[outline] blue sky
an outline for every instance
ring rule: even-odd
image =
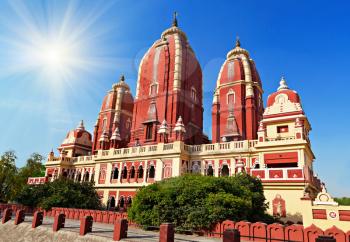
[[[161,32],[170,26],[173,10],[178,12],[179,26],[185,31],[202,67],[204,77],[205,133],[211,134],[210,110],[212,94],[220,67],[228,51],[234,47],[236,35],[240,36],[242,47],[247,49],[255,61],[263,83],[265,102],[268,94],[276,90],[281,75],[285,76],[289,86],[301,95],[303,105],[313,129],[311,133],[312,147],[316,157],[314,167],[320,178],[325,181],[330,193],[339,196],[350,196],[350,181],[347,169],[350,163],[349,124],[350,113],[349,102],[349,88],[350,20],[348,14],[349,5],[346,1],[331,4],[327,1],[248,1],[195,1],[175,0],[171,1],[151,0],[117,1],[0,1],[0,125],[1,129],[0,152],[13,148],[19,157],[17,165],[21,167],[32,152],[39,152],[46,155],[52,148],[56,148],[69,130],[75,127],[80,119],[84,119],[87,128],[91,131],[96,120],[103,96],[118,79],[120,74],[124,74],[134,93],[139,61],[149,46],[160,37]],[[52,53],[52,48],[59,48],[58,52]],[[58,54],[60,60],[59,64],[56,59]]]

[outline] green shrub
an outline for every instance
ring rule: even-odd
[[[51,182],[39,185],[26,185],[21,191],[17,197],[16,201],[24,205],[35,207],[40,207],[46,210],[51,209],[51,207],[81,208],[82,209],[97,209],[101,208],[101,204],[93,183],[89,182],[82,182],[84,183],[75,182],[69,179],[61,178]]]
[[[245,174],[238,175],[234,177],[214,177],[188,174],[183,176],[167,179],[141,188],[138,192],[133,200],[132,206],[128,210],[128,217],[140,225],[149,226],[158,226],[162,223],[167,222],[175,223],[176,227],[195,230],[206,229],[210,229],[214,224],[228,219],[237,221],[242,220],[271,222],[273,218],[265,213],[267,208],[261,182],[257,179]]]

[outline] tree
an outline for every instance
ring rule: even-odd
[[[343,197],[341,198],[334,198],[335,201],[339,203],[339,205],[350,205],[350,197]]]
[[[15,162],[17,158],[14,151],[6,151],[0,158],[0,202],[6,202],[12,199],[13,197],[13,190],[16,179],[17,169],[15,165]]]
[[[47,183],[39,185],[28,185],[24,186],[22,190],[17,197],[16,201],[24,205],[35,207],[40,207],[47,210],[53,207],[79,208],[84,209],[97,209],[101,208],[101,203],[98,195],[94,187],[93,182],[85,182],[81,183],[68,179],[62,177],[52,182]]]
[[[26,165],[21,168],[17,168],[15,163],[16,163],[17,158],[14,151],[6,151],[0,158],[0,202],[5,202],[12,201],[27,183],[28,177],[36,177],[45,175],[45,167],[42,163],[44,157],[37,153],[33,153],[27,160]]]
[[[42,162],[43,162],[44,158],[43,156],[37,153],[33,153],[27,160],[26,164],[24,167],[20,168],[18,172],[17,181],[21,184],[26,184],[29,177],[41,177],[45,176],[45,167]]]
[[[237,221],[242,220],[271,222],[273,219],[266,212],[267,205],[266,205],[261,182],[257,179],[245,174],[238,175],[234,177],[216,177],[188,174],[183,176],[172,178],[155,183],[140,189],[133,200],[132,206],[128,210],[128,215],[130,219],[141,225],[150,226],[157,226],[164,222],[170,222],[175,223],[175,226],[193,230],[210,229],[214,224],[228,219]]]

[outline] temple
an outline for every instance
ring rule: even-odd
[[[203,132],[203,83],[201,67],[185,33],[180,29],[175,15],[171,28],[165,30],[144,55],[139,66],[135,98],[131,94],[130,89],[123,75],[105,96],[92,134],[87,132],[82,121],[77,128],[69,132],[59,149],[58,157],[51,151],[46,164],[46,178],[37,182],[51,181],[61,176],[80,181],[94,181],[100,197],[109,208],[124,209],[132,203],[132,199],[138,188],[156,181],[188,173],[198,173],[208,176],[232,176],[244,172],[261,179],[269,206],[268,210],[272,215],[299,221],[301,212],[300,201],[315,199],[323,186],[313,170],[314,156],[309,138],[311,126],[302,106],[301,99],[298,93],[288,86],[286,79],[276,80],[276,91],[269,96],[265,108],[263,100],[263,86],[255,64],[248,51],[242,48],[238,38],[233,49],[229,51],[218,75],[213,97],[212,112],[212,141]],[[35,183],[35,179],[28,182]]]

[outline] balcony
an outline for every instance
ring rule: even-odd
[[[222,153],[247,152],[256,145],[258,141],[256,140],[246,140],[244,141],[236,141],[220,143],[211,144],[195,145],[184,145],[184,149],[188,154],[193,155],[202,155],[219,153],[222,154]]]
[[[29,177],[27,181],[27,184],[30,185],[34,185],[43,184],[47,182],[48,182],[48,177]]]
[[[307,167],[302,168],[298,167],[293,167],[289,168],[273,168],[251,169],[250,171],[250,175],[254,176],[262,180],[262,182],[272,182],[276,181],[281,182],[281,181],[292,182],[307,182],[311,184],[317,188],[321,188],[321,183],[319,179],[314,175],[312,170]]]

